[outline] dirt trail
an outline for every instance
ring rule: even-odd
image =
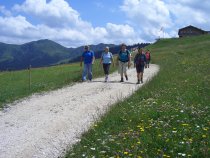
[[[0,112],[0,158],[41,158],[45,157],[50,158],[55,158],[63,154],[63,151],[68,147],[80,140],[81,134],[89,129],[95,120],[105,113],[110,106],[123,98],[130,96],[135,91],[143,85],[136,85],[136,74],[135,69],[129,69],[128,74],[129,80],[123,83],[119,83],[120,76],[116,73],[110,74],[110,80],[108,83],[104,83],[104,78],[99,78],[95,79],[91,82],[80,83],[57,90],[38,95],[36,94],[29,97],[16,103],[6,110]],[[144,84],[150,80],[159,70],[159,66],[151,64],[150,69],[145,69],[144,78]]]

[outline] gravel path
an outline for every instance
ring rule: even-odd
[[[95,79],[91,82],[80,83],[57,90],[41,94],[36,94],[31,96],[16,103],[9,108],[2,111],[0,111],[0,158],[55,158],[62,155],[65,149],[80,140],[81,134],[89,129],[95,120],[105,113],[110,106],[123,98],[130,96],[133,92],[142,86],[142,84],[136,86],[136,74],[135,69],[129,69],[128,74],[129,80],[123,83],[119,83],[120,76],[116,73],[110,74],[110,82],[104,83],[104,78],[99,78]],[[159,66],[151,64],[150,69],[145,69],[144,78],[144,83],[148,81],[159,71]]]

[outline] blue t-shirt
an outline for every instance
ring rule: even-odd
[[[93,60],[94,54],[94,52],[90,51],[87,51],[83,52],[82,56],[84,60],[84,64],[91,64]]]
[[[124,51],[120,51],[119,54],[119,60],[123,62],[128,62],[129,61],[130,51],[126,50]]]
[[[107,52],[103,52],[102,55],[101,59],[102,58],[103,59],[103,63],[106,64],[111,64],[111,63],[113,56],[111,52],[105,53]]]

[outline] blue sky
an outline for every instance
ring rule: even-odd
[[[209,19],[210,11],[210,0],[204,0],[202,1],[198,0],[128,0],[0,0],[0,42],[16,44],[20,44],[41,39],[49,39],[59,43],[67,47],[75,47],[87,44],[109,43],[118,44],[123,42],[129,44],[145,42],[153,42],[156,38],[161,37],[169,38],[172,37],[177,37],[177,33],[178,29],[189,25],[193,25],[204,30],[210,31],[210,23]]]

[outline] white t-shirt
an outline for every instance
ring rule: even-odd
[[[103,61],[104,64],[111,64],[113,56],[111,52],[106,52],[108,53],[104,52],[102,53],[102,57],[101,57]]]

